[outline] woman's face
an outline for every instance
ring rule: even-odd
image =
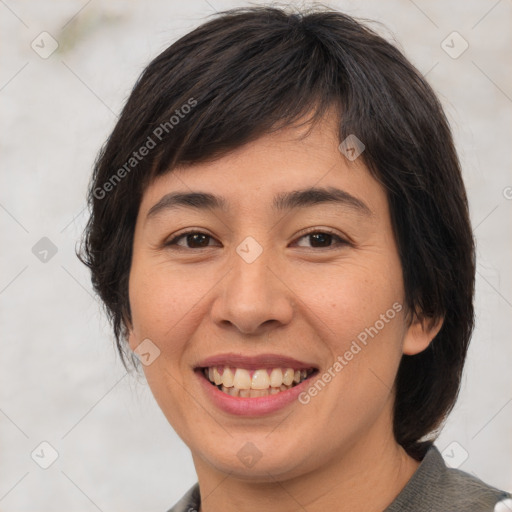
[[[402,274],[385,192],[359,159],[348,161],[337,147],[335,117],[327,117],[304,138],[305,128],[290,128],[263,137],[214,162],[178,169],[156,179],[144,193],[136,225],[129,287],[132,327],[129,340],[131,349],[141,353],[147,382],[167,419],[191,450],[197,465],[254,480],[286,479],[332,463],[359,446],[378,447],[392,439],[393,383],[402,354],[420,352],[430,340],[406,323]],[[208,381],[204,367],[217,368],[226,387],[223,391]],[[214,195],[218,203],[196,197],[174,202],[169,193]],[[298,369],[301,379],[310,369],[316,371],[297,386],[280,388]],[[313,188],[321,193],[304,192]],[[179,236],[190,231],[196,235]]]

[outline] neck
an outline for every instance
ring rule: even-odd
[[[193,456],[198,476],[201,495],[201,503],[200,512],[212,512],[220,510],[224,512],[260,512],[264,510],[270,512],[289,512],[306,509],[310,512],[325,512],[325,510],[336,510],[340,512],[380,512],[390,505],[416,471],[419,463],[408,455],[396,442],[391,432],[381,435],[370,432],[347,449],[332,449],[329,462],[307,473],[289,479],[269,477],[268,482],[254,482],[237,478],[233,475],[215,470],[201,458]],[[376,433],[383,433],[382,428],[376,428]]]

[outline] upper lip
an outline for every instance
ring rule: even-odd
[[[253,356],[246,356],[234,353],[226,353],[212,356],[200,361],[194,368],[200,368],[222,366],[226,366],[238,368],[243,368],[251,370],[270,368],[291,368],[296,370],[303,369],[318,368],[315,364],[298,360],[287,356],[276,354],[261,354]]]

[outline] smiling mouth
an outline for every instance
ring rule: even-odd
[[[208,381],[219,390],[231,396],[236,397],[252,398],[278,394],[288,390],[298,385],[318,372],[318,370],[314,368],[296,370],[292,368],[265,368],[253,370],[242,368],[237,368],[226,366],[216,366],[212,367],[199,368]]]

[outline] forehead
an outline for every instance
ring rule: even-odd
[[[333,116],[325,118],[314,126],[291,126],[263,136],[215,160],[176,168],[152,181],[145,191],[139,213],[150,216],[166,202],[168,207],[178,204],[223,210],[227,212],[238,210],[254,211],[263,208],[279,211],[324,202],[338,202],[360,213],[371,213],[385,207],[387,203],[384,190],[369,172],[361,157],[350,162],[339,149],[337,120]]]

